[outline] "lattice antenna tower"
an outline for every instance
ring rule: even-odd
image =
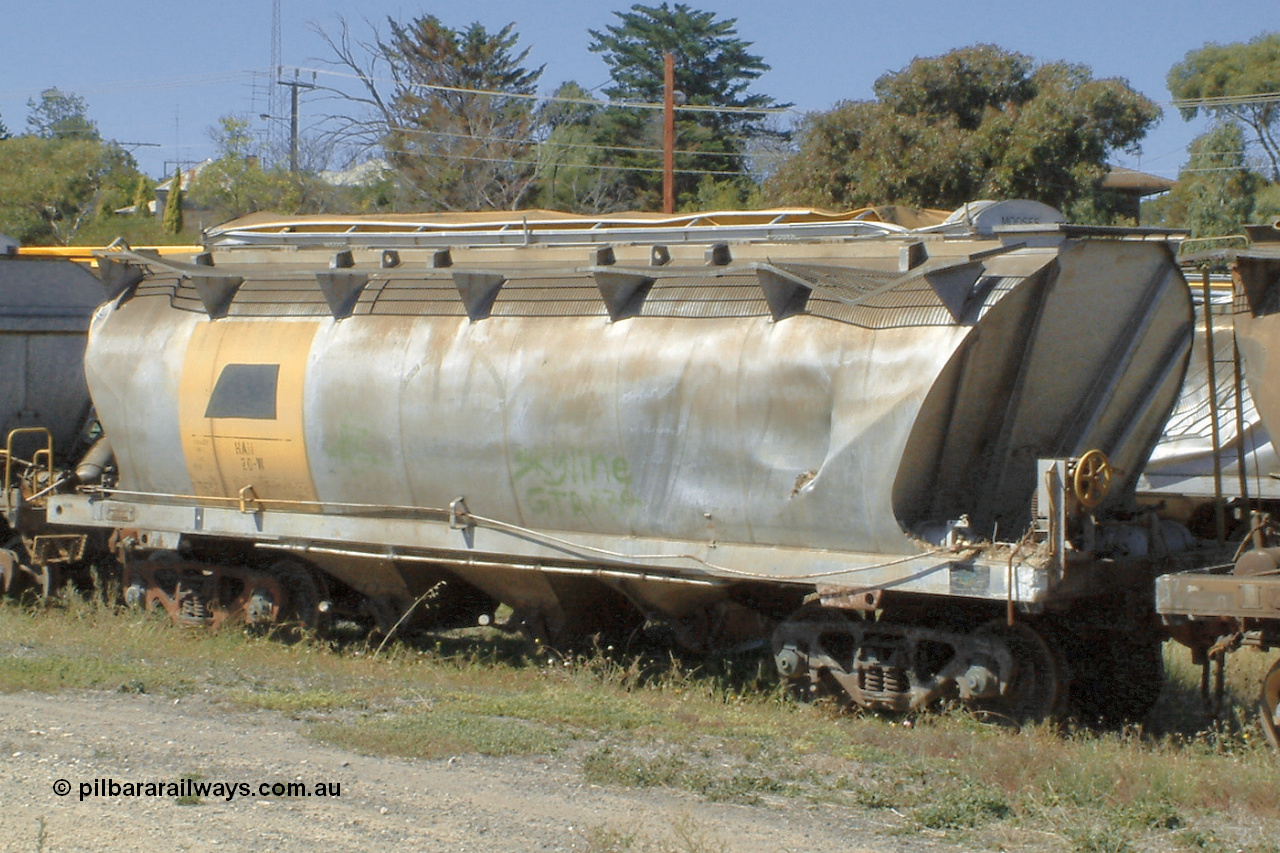
[[[282,64],[281,47],[281,0],[273,0],[272,7],[271,51],[268,87],[268,106],[267,113],[274,118],[267,121],[267,132],[268,150],[274,155],[281,138],[280,123],[279,119],[284,108],[282,88],[279,84]]]

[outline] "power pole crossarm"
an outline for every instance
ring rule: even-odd
[[[290,171],[295,174],[298,170],[298,105],[299,89],[314,89],[317,85],[313,82],[309,83],[300,81],[297,77],[295,71],[295,79],[290,81],[280,80],[279,85],[289,87],[291,91],[290,136]]]

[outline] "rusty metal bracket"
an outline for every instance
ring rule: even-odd
[[[27,546],[33,563],[38,566],[63,563],[68,564],[80,561],[84,556],[87,545],[87,535],[83,534],[36,535]]]

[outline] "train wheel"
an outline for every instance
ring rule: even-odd
[[[295,560],[281,560],[270,567],[267,573],[279,582],[287,597],[287,601],[280,615],[281,621],[294,623],[308,630],[322,629],[325,620],[328,594],[327,586],[319,574],[307,566]]]
[[[0,594],[6,595],[13,598],[18,598],[26,588],[30,587],[31,575],[22,567],[20,555],[10,548],[0,549]]]
[[[42,599],[48,601],[57,595],[64,582],[64,574],[61,567],[56,564],[47,564],[39,568],[39,581]]]
[[[846,611],[811,603],[802,606],[776,627],[772,637],[772,648],[776,666],[785,683],[787,694],[796,701],[807,702],[822,698],[834,698],[844,706],[853,702],[853,696],[840,682],[840,678],[851,679],[850,673],[856,651],[846,630],[855,617]]]
[[[57,589],[60,580],[55,577],[52,585],[45,581],[46,573],[42,569],[32,566],[27,548],[21,536],[13,536],[0,550],[0,593],[16,598],[33,589],[46,601]]]
[[[16,535],[8,542],[4,552],[5,557],[2,562],[7,564],[2,571],[3,591],[8,591],[12,594],[18,594],[34,584],[43,602],[48,602],[58,594],[66,579],[62,566],[55,563],[47,563],[42,566],[33,565],[28,548],[22,537]]]
[[[1066,706],[1068,681],[1058,656],[1043,636],[1025,623],[1016,623],[1011,627],[1003,620],[994,620],[978,628],[974,634],[1002,642],[1011,652],[1016,668],[1013,680],[1004,694],[994,699],[980,700],[975,706],[978,710],[1008,718],[1014,721],[1041,720],[1060,714]]]
[[[1265,735],[1273,747],[1280,751],[1280,660],[1277,660],[1263,681],[1259,705],[1260,719]]]

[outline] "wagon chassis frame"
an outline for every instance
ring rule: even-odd
[[[96,489],[49,496],[48,515],[58,523],[84,527],[137,529],[145,533],[146,548],[176,550],[182,537],[227,537],[268,549],[334,554],[351,557],[465,565],[498,561],[548,572],[567,572],[706,585],[761,581],[838,588],[849,594],[884,593],[953,596],[1012,604],[1023,613],[1040,612],[1061,584],[1055,562],[1031,555],[1018,559],[981,557],[979,548],[962,544],[899,556],[781,548],[727,543],[645,539],[581,533],[538,531],[472,513],[460,497],[451,509],[265,501],[243,494],[240,499],[210,499]],[[770,575],[747,568],[769,564]]]

